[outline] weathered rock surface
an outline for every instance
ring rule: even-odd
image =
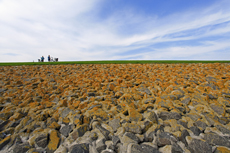
[[[60,152],[64,153],[71,152],[100,152],[104,153],[127,152],[189,152],[193,153],[206,152],[230,152],[230,65],[225,63],[202,64],[99,64],[77,65],[55,65],[21,66],[0,67],[0,152],[7,152],[11,153],[28,152],[49,152],[47,153]]]

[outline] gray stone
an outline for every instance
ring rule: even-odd
[[[128,146],[127,153],[160,153],[157,149],[149,145],[141,144],[142,145],[136,144],[129,144]]]
[[[174,107],[178,110],[183,113],[186,113],[186,108],[182,106],[180,107],[178,106]]]
[[[109,131],[103,127],[99,125],[96,125],[96,128],[98,128],[102,134],[103,134],[107,141],[108,140],[113,138],[110,138],[110,131]]]
[[[9,120],[5,120],[7,121],[2,121],[4,122],[0,123],[0,131],[3,131],[4,127],[4,126],[8,124]]]
[[[61,117],[64,118],[70,113],[68,112],[72,112],[71,111],[68,107],[64,109],[61,114]]]
[[[157,145],[161,147],[161,146],[170,145],[174,142],[177,142],[178,141],[176,137],[172,134],[167,132],[162,132],[158,135],[157,140]]]
[[[188,144],[186,140],[186,136],[190,136],[189,132],[185,129],[182,131],[180,138],[179,136],[179,140],[185,144],[186,147]]]
[[[0,141],[0,150],[6,146],[11,140],[11,138],[10,137],[6,137],[6,138]]]
[[[117,129],[121,126],[120,121],[120,119],[114,119],[110,121],[109,122],[109,126],[111,126],[112,127],[114,132],[118,130]]]
[[[124,143],[140,143],[140,139],[134,134],[130,132],[126,132],[121,139],[121,142]]]
[[[146,104],[151,103],[155,103],[155,99],[151,98],[149,98],[145,100],[144,103]]]
[[[226,117],[220,116],[222,117],[219,117],[217,118],[220,123],[224,125],[228,124],[230,121],[230,119]],[[217,117],[217,116],[216,115],[216,117]]]
[[[11,123],[10,127],[15,127],[19,125],[22,119],[15,121]]]
[[[105,140],[106,139],[100,139],[102,140],[98,140],[96,143],[96,149],[99,153],[106,149]]]
[[[211,115],[209,114],[202,114],[204,115],[206,120],[208,121],[211,126],[212,126],[216,123],[215,122]]]
[[[151,121],[145,120],[143,124],[145,126],[142,126],[142,132],[145,133],[153,124]]]
[[[112,141],[106,141],[105,143],[107,147],[107,149],[111,150],[115,150],[116,148]]]
[[[70,149],[70,153],[89,153],[89,144],[85,143],[81,143],[83,144],[79,144],[73,145]]]
[[[196,121],[201,118],[201,116],[196,114],[187,114],[186,116],[190,117],[193,121]]]
[[[146,87],[142,87],[138,89],[143,92],[144,92],[149,95],[151,95],[151,91],[147,88]]]
[[[183,150],[178,144],[174,143],[172,145],[171,152],[174,153],[183,153],[184,151]]]
[[[158,123],[158,119],[156,114],[154,113],[156,112],[151,112],[153,111],[149,112],[148,112],[146,116],[146,120],[147,119],[152,122],[154,123]]]
[[[229,130],[226,128],[220,125],[216,125],[215,127],[224,134],[230,134],[230,130]]]
[[[193,139],[188,145],[188,150],[192,153],[212,153],[212,148],[208,143],[198,139]]]
[[[72,130],[72,126],[70,125],[66,125],[64,126],[60,129],[60,133],[66,137],[68,137],[69,134]]]
[[[144,136],[144,141],[147,142],[152,142],[154,139],[155,135],[155,131],[150,132],[149,134],[145,133]]]
[[[14,144],[22,144],[23,143],[19,135],[17,135],[14,140],[13,139]]]
[[[220,115],[224,114],[225,110],[223,107],[213,104],[210,105],[210,106],[216,113]]]
[[[216,99],[218,98],[212,95],[213,94],[208,94],[209,99],[213,100]]]
[[[188,128],[187,124],[189,124],[187,122],[180,120],[179,120],[176,122],[186,128]]]
[[[230,115],[230,108],[226,108],[226,113],[229,113]]]
[[[40,147],[45,148],[48,144],[48,136],[49,135],[43,134],[39,136],[35,139],[35,143]]]
[[[117,136],[113,136],[112,139],[113,145],[118,145],[116,144],[120,142],[120,140],[118,136]]]
[[[169,109],[170,103],[170,101],[161,101],[157,104],[160,106],[164,108]],[[163,98],[162,97],[162,99],[163,99]]]
[[[24,153],[28,151],[31,147],[29,144],[29,143],[26,142],[26,143],[15,145],[13,149],[13,153]]]
[[[137,134],[141,134],[142,133],[141,128],[139,125],[132,123],[125,123],[123,126],[127,132],[131,132]]]
[[[112,150],[104,150],[100,153],[116,153]]]
[[[204,135],[204,139],[207,140],[205,141],[211,145],[215,145],[224,146],[230,148],[230,142],[224,137],[218,135],[214,133],[208,133]]]
[[[0,138],[3,139],[6,137],[6,133],[2,132],[0,132]]]
[[[206,129],[207,125],[207,124],[201,121],[197,121],[193,124],[196,126],[201,127],[204,131]]]
[[[193,133],[194,135],[199,136],[201,132],[201,131],[198,127],[194,126],[190,127],[190,129]]]
[[[175,119],[178,120],[182,118],[180,114],[176,112],[162,112],[159,114],[159,118],[161,118],[163,120]]]
[[[104,96],[96,96],[95,99],[97,101],[103,101],[104,100]]]
[[[191,100],[190,98],[187,98],[181,101],[186,107],[188,105]]]
[[[89,126],[88,128],[88,124],[84,124],[79,126],[71,133],[72,138],[75,140],[79,137],[83,136],[84,135],[87,130],[88,132]]]
[[[48,145],[48,139],[43,139],[39,141],[38,140],[37,144],[39,147],[44,148]]]
[[[91,132],[89,136],[89,138],[93,141],[97,140],[98,138],[98,134],[95,132]]]
[[[93,92],[89,92],[88,95],[90,97],[95,97],[95,93]]]

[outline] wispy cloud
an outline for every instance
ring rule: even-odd
[[[79,0],[68,0],[64,2],[60,0],[56,1],[48,1],[22,0],[18,1],[14,0],[0,0],[0,62],[9,61],[28,61],[37,60],[40,56],[49,54],[62,60],[108,60],[131,59],[199,59],[202,57],[207,57],[204,59],[230,59],[230,54],[225,50],[230,50],[230,45],[228,45],[230,38],[230,11],[228,7],[230,2],[226,0],[222,0],[210,6],[198,9],[194,8],[183,12],[177,12],[160,17],[154,13],[149,15],[138,13],[131,8],[127,8],[115,11],[105,18],[100,18],[99,13],[100,5],[106,1],[102,0],[93,0],[89,1]]]

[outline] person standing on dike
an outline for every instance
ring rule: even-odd
[[[48,55],[48,62],[50,62],[50,55]]]
[[[41,57],[41,62],[44,62],[44,56]]]

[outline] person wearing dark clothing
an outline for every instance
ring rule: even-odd
[[[41,62],[44,62],[44,56],[41,57]]]
[[[48,55],[48,62],[50,62],[50,55]]]

